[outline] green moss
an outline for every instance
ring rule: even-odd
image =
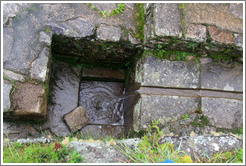
[[[203,127],[209,125],[209,121],[205,115],[202,115],[200,118],[196,117],[192,123],[191,123],[193,127]]]
[[[184,19],[185,15],[184,11],[185,5],[184,3],[180,3],[179,6],[179,8],[181,12],[181,25],[182,33],[182,37],[184,37],[186,33],[186,31],[184,27]]]
[[[217,132],[228,133],[239,134],[239,135],[243,134],[243,127],[239,127],[241,128],[232,129],[218,128],[216,128]]]
[[[137,33],[136,32],[135,37],[141,40],[142,41],[144,41],[144,26],[145,22],[144,9],[144,4],[142,3],[139,3],[135,4],[136,13],[135,14],[136,25]]]
[[[107,10],[102,11],[98,9],[93,5],[90,3],[87,4],[91,7],[91,8],[95,10],[100,14],[104,17],[102,18],[106,18],[110,16],[117,16],[122,13],[123,13],[123,12],[125,8],[125,4],[121,3],[120,3],[116,9],[115,9],[110,13],[109,14]]]

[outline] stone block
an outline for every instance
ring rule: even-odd
[[[140,113],[140,117],[138,120],[140,123],[139,129],[147,129],[149,124],[151,124],[152,120],[156,120],[160,119],[160,121],[161,125],[165,125],[167,123],[176,121],[181,118],[186,114],[190,114],[195,112],[195,111],[199,109],[200,105],[200,98],[172,96],[152,95],[141,95]]]
[[[195,61],[178,61],[160,60],[154,57],[147,57],[138,62],[138,63],[136,67],[136,72],[135,76],[136,82],[140,82],[142,86],[151,86],[166,87],[187,88],[199,88],[199,77],[200,73],[199,68],[199,63]]]
[[[46,80],[47,72],[48,68],[47,68],[49,57],[49,48],[45,47],[42,51],[37,59],[32,62],[30,71],[31,75],[32,78],[40,80],[44,82]]]
[[[213,125],[220,128],[233,129],[241,127],[243,127],[243,101],[239,100],[228,99],[222,98],[212,98],[202,97],[202,111],[212,125]]]
[[[202,25],[198,25],[193,24],[189,25],[189,26],[187,30],[187,32],[185,36],[188,40],[189,39],[199,42],[203,42],[206,41],[206,26]]]
[[[70,131],[74,133],[79,130],[86,125],[89,124],[89,117],[87,115],[86,109],[80,106],[79,106],[69,113],[65,115],[64,114],[64,119],[70,130]]]
[[[15,73],[11,71],[3,69],[3,75],[13,80],[24,82],[25,78],[23,75]]]
[[[217,5],[215,5],[207,3],[186,3],[184,6],[183,12],[185,13],[184,16],[184,28],[187,29],[190,24],[204,24],[213,25],[220,29],[232,31],[232,32],[243,33],[243,20],[234,16],[231,12],[229,5],[230,4],[223,4],[221,3]]]
[[[155,35],[162,37],[167,36],[181,37],[182,36],[181,21],[181,12],[179,8],[179,4],[175,3],[158,3],[160,4],[156,4],[156,7],[154,11],[154,16],[155,20],[154,21],[154,25]]]
[[[45,118],[46,114],[46,97],[45,90],[44,86],[39,84],[25,83],[19,83],[16,85],[17,87],[14,92],[11,96],[11,103],[13,111],[13,116],[20,116],[25,119],[30,119],[32,120],[41,119]]]
[[[4,113],[7,112],[11,111],[10,107],[11,105],[10,99],[10,95],[12,87],[11,83],[8,82],[4,80],[3,85],[3,111]]]
[[[41,33],[40,31],[39,38],[39,42],[40,42],[45,46],[50,46],[51,42],[51,36],[48,34],[42,31]]]
[[[241,47],[243,47],[243,35],[241,34],[237,34],[233,35],[235,36],[235,42],[236,46]]]
[[[225,91],[237,91],[242,92],[243,90],[243,65],[241,64],[236,64],[226,65],[226,66],[219,63],[212,62],[210,63],[202,64],[201,67],[201,88],[204,89],[224,90]]]
[[[213,26],[209,26],[208,29],[209,34],[212,40],[213,43],[213,41],[216,42],[223,44],[234,44],[235,40],[234,36],[233,36],[232,32],[225,31],[218,29],[217,28]]]
[[[101,24],[99,28],[97,30],[97,37],[102,40],[109,41],[113,41],[115,42],[120,40],[121,36],[121,28],[119,27],[111,26],[103,24]]]

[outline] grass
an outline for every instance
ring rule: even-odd
[[[42,143],[30,144],[22,145],[16,142],[12,145],[8,144],[8,145],[3,147],[3,162],[6,163],[79,163],[84,161],[84,158],[81,158],[81,154],[78,153],[74,150],[72,150],[59,143],[55,142],[50,144],[40,144]]]
[[[108,12],[107,10],[102,11],[98,9],[93,5],[90,3],[87,4],[91,7],[91,8],[95,10],[100,14],[104,17],[102,18],[106,18],[110,16],[118,16],[118,15],[123,13],[125,8],[125,4],[121,3],[118,5],[118,7],[109,13]]]

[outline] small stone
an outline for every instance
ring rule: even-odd
[[[210,35],[213,40],[221,44],[234,44],[235,39],[232,33],[227,31],[220,30],[213,26],[209,26],[208,29]]]
[[[15,73],[11,71],[4,69],[3,70],[3,75],[13,80],[24,82],[25,79],[23,75]]]
[[[191,39],[195,41],[202,42],[206,41],[206,26],[200,25],[191,24],[188,28],[187,30],[186,37],[187,39]]]
[[[39,56],[39,58],[38,58],[34,61],[33,62],[31,65],[31,71],[30,69],[31,76],[32,78],[40,80],[44,82],[46,78],[47,70],[48,60],[49,52],[49,48],[45,47],[42,51]]]
[[[191,61],[195,59],[195,56],[187,56],[186,59],[187,61]]]
[[[10,93],[12,92],[10,92],[12,88],[12,85],[6,81],[4,79],[3,88],[3,112],[7,112],[11,111],[10,108],[11,103],[10,102]]]
[[[86,109],[81,106],[79,106],[69,113],[65,115],[64,114],[64,119],[70,130],[70,131],[74,133],[75,132],[79,130],[86,125],[90,123],[89,118],[87,114]]]
[[[231,12],[235,17],[239,18],[243,18],[243,3],[230,3],[230,8]]]
[[[36,120],[37,119],[41,119],[45,117],[46,115],[46,101],[45,88],[41,85],[36,85],[29,83],[18,83],[16,89],[12,95],[12,101],[11,99],[12,104],[13,114],[15,116],[20,116],[26,119]]]
[[[119,27],[110,26],[103,24],[101,24],[99,28],[97,30],[97,37],[102,40],[109,41],[113,41],[115,42],[120,40],[121,36],[121,28]]]
[[[51,42],[51,38],[50,35],[49,35],[42,31],[40,34],[39,39],[39,40],[43,45],[44,46],[50,46]]]

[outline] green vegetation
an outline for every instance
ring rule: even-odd
[[[40,144],[42,143],[34,144],[30,144],[22,145],[16,142],[12,145],[4,146],[3,149],[3,162],[6,163],[78,163],[83,162],[84,158],[81,158],[81,155],[74,150],[74,151],[57,142],[49,144]]]
[[[185,5],[184,3],[180,3],[179,6],[179,8],[181,12],[181,25],[182,33],[182,37],[184,37],[186,33],[186,31],[184,27],[184,19],[185,15],[184,11]]]
[[[229,132],[230,133],[237,134],[241,135],[239,134],[243,134],[243,127],[242,127],[235,129],[231,129],[217,128],[215,129],[219,132],[228,133]]]
[[[117,8],[112,11],[111,10],[111,14],[110,12],[109,14],[107,10],[102,11],[98,9],[93,5],[90,3],[87,4],[91,7],[91,8],[95,10],[100,14],[104,17],[102,18],[106,18],[110,16],[117,16],[122,13],[123,13],[125,8],[125,4],[121,3],[119,4]]]
[[[187,114],[184,115],[184,120],[187,120],[189,117],[189,115]]]
[[[205,115],[202,115],[200,118],[196,117],[192,123],[191,123],[193,127],[199,127],[197,126],[202,127],[207,126],[209,123],[209,121]]]
[[[137,33],[136,32],[135,37],[141,40],[142,42],[144,39],[144,26],[145,22],[144,9],[144,4],[142,3],[139,3],[135,4],[136,13],[135,16],[136,23]]]

